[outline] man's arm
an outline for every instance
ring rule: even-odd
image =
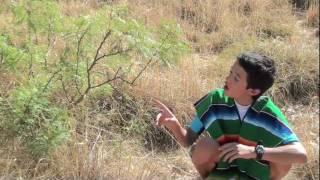
[[[173,123],[175,124],[165,126],[174,136],[181,145],[186,148],[190,146],[195,142],[198,137],[190,128],[186,128],[186,129],[181,126],[180,123]]]
[[[175,116],[169,109],[169,108],[159,101],[155,101],[158,107],[161,111],[162,112],[157,115],[156,124],[156,125],[161,126],[165,126],[174,136],[180,144],[184,147],[188,147],[193,144],[193,143],[197,138],[198,136],[189,128],[186,129],[182,127],[178,120]]]
[[[262,158],[264,160],[276,163],[283,164],[302,163],[306,163],[307,161],[307,154],[305,149],[302,145],[302,144],[298,142],[294,142],[294,143],[286,145],[273,148],[265,148],[265,152]]]
[[[187,130],[181,126],[181,125],[177,119],[175,121],[177,122],[165,123],[159,123],[160,127],[162,125],[166,127],[174,136],[179,143],[184,147],[188,147],[189,146],[187,142]]]
[[[262,160],[264,160],[275,163],[282,164],[303,163],[307,162],[307,157],[306,152],[303,146],[298,142],[294,142],[294,143],[277,147],[271,148],[265,148],[264,147],[265,151],[262,157]],[[220,147],[219,149],[221,152],[219,156],[221,159],[222,157],[224,161],[228,161],[231,162],[236,159],[240,158],[245,159],[254,159],[256,158],[255,147],[251,146],[247,146],[242,144],[234,143],[227,143]]]

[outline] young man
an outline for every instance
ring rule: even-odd
[[[255,53],[248,52],[240,55],[232,67],[230,73],[227,77],[225,82],[224,89],[217,89],[212,91],[195,103],[196,114],[190,126],[186,129],[182,127],[177,119],[171,111],[161,102],[157,102],[158,106],[161,110],[157,117],[157,125],[166,127],[184,147],[191,147],[190,152],[193,164],[202,177],[205,178],[212,172],[225,169],[236,169],[239,174],[245,175],[246,179],[280,179],[286,175],[293,163],[305,163],[307,160],[306,152],[296,136],[290,128],[288,122],[279,109],[270,98],[261,95],[272,86],[275,78],[275,69],[273,60],[265,56]],[[205,130],[211,137],[198,138]]]

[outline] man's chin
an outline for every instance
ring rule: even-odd
[[[230,94],[228,89],[224,89],[224,95],[229,97],[233,98],[231,94]]]
[[[224,93],[226,96],[230,96],[229,95],[228,89],[224,88]]]

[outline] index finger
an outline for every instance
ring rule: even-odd
[[[219,147],[219,150],[224,150],[228,148],[236,145],[238,143],[231,142],[233,143],[227,143]]]
[[[152,100],[156,105],[156,106],[162,110],[163,111],[169,111],[170,112],[169,108],[160,101],[156,99],[152,99]]]

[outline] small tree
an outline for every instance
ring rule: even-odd
[[[68,137],[69,127],[68,109],[78,105],[93,89],[104,88],[108,91],[112,91],[110,87],[114,81],[121,81],[133,85],[147,67],[158,61],[166,65],[171,64],[187,51],[187,45],[181,38],[181,32],[178,26],[173,23],[164,23],[161,27],[153,29],[148,28],[134,19],[128,17],[128,9],[124,7],[114,7],[104,6],[92,15],[88,14],[78,17],[64,16],[60,13],[56,1],[22,1],[11,7],[14,17],[12,31],[3,33],[0,37],[1,68],[16,72],[18,81],[15,88],[11,91],[9,97],[1,97],[0,113],[1,119],[0,128],[6,136],[19,139],[25,144],[34,155],[41,156],[46,154],[51,149],[62,143]],[[67,106],[57,105],[52,98],[56,92],[63,92]],[[11,43],[16,36],[21,38],[19,42]],[[134,65],[141,67],[133,73]],[[27,33],[27,38],[21,37],[22,33]]]

